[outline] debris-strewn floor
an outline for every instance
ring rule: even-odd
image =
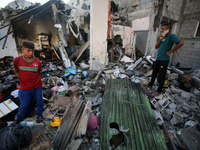
[[[66,70],[59,61],[42,62],[43,73],[41,75],[43,83],[43,93],[45,108],[44,113],[45,123],[41,126],[42,132],[39,130],[33,132],[34,142],[30,144],[28,149],[31,148],[44,145],[47,147],[53,147],[52,142],[55,138],[57,127],[50,127],[49,123],[55,116],[63,118],[64,113],[69,120],[71,115],[68,110],[77,106],[72,103],[78,100],[84,105],[79,109],[83,112],[88,101],[91,101],[91,107],[90,112],[85,113],[86,120],[89,119],[89,114],[94,114],[97,125],[101,120],[102,103],[104,92],[104,87],[108,79],[117,79],[126,78],[133,82],[140,82],[144,87],[145,92],[149,99],[156,121],[164,135],[169,150],[170,149],[198,149],[199,140],[200,104],[200,93],[199,88],[200,70],[195,70],[192,74],[187,74],[180,70],[173,67],[168,69],[166,79],[164,91],[159,97],[153,97],[152,94],[157,88],[157,82],[150,88],[145,86],[149,81],[152,71],[152,59],[148,57],[138,59],[136,62],[126,62],[127,59],[123,58],[124,62],[110,63],[104,70],[98,71],[90,71],[87,63],[83,62],[76,65],[76,73],[71,72],[68,76],[65,76]],[[17,91],[14,90],[19,87],[19,82],[12,69],[7,69],[11,66],[13,58],[9,58],[7,65],[9,67],[2,69],[0,78],[2,86],[1,87],[1,102],[2,102],[9,98],[17,105],[19,106],[19,101]],[[89,128],[95,127],[92,129],[88,129],[86,133],[74,139],[74,131],[82,132],[78,128],[79,120],[81,120],[81,112],[79,118],[76,122],[77,126],[74,126],[71,132],[69,133],[73,135],[68,139],[71,148],[74,140],[78,140],[80,144],[79,149],[100,149],[100,142],[99,125],[97,128],[90,121]],[[26,119],[28,127],[32,123],[36,128],[35,117],[29,117],[35,115],[35,105],[33,100],[32,102]],[[5,117],[1,117],[1,125],[5,126],[4,122],[14,120],[14,117],[17,111],[13,111]],[[76,111],[72,111],[74,114],[78,114]],[[86,127],[83,120],[83,126]],[[64,118],[62,122],[66,121]]]

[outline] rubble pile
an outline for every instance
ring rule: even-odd
[[[174,67],[168,68],[165,84],[165,92],[159,96],[154,97],[150,94],[157,89],[157,83],[155,83],[151,89],[146,87],[152,73],[152,66],[154,59],[148,56],[141,58],[134,62],[133,60],[126,56],[124,56],[119,63],[111,63],[104,69],[98,72],[96,71],[89,70],[89,64],[84,61],[82,61],[76,65],[66,68],[63,66],[62,62],[58,60],[49,61],[41,61],[43,70],[41,76],[43,84],[43,98],[45,103],[44,118],[50,121],[56,116],[62,117],[65,111],[65,106],[69,106],[69,102],[78,99],[85,102],[90,101],[92,102],[92,109],[91,113],[95,114],[100,120],[100,114],[102,98],[104,90],[104,86],[107,80],[110,79],[128,78],[133,82],[139,82],[144,85],[145,90],[151,104],[158,125],[160,125],[168,136],[168,139],[177,147],[188,149],[191,145],[188,141],[187,135],[192,133],[195,137],[199,137],[199,133],[200,109],[199,110],[200,104],[199,102],[200,94],[198,83],[200,70],[195,70],[191,75],[181,74],[183,72]],[[7,67],[1,67],[1,93],[6,90],[11,89],[9,94],[7,92],[7,98],[11,94],[10,98],[16,103],[17,92],[14,96],[11,93],[15,88],[19,88],[19,82],[15,75],[11,66],[13,58],[2,58],[1,64],[7,65]],[[89,130],[82,141],[84,143],[80,146],[84,149],[91,147],[98,147],[99,143],[99,129]],[[19,105],[19,100],[17,104]]]

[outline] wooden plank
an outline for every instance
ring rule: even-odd
[[[85,50],[86,50],[90,43],[90,40],[89,40],[84,44],[83,44],[77,52],[73,53],[70,57],[70,59],[74,59],[72,58],[77,57],[75,62],[76,62]]]
[[[85,108],[82,114],[80,119],[80,123],[78,124],[78,128],[76,132],[75,138],[80,138],[85,137],[87,129],[88,122],[91,110],[91,108],[92,104],[90,100],[88,100],[86,104]]]
[[[67,110],[65,111],[65,115],[64,115],[58,130],[56,133],[55,137],[52,143],[55,150],[56,149],[61,149],[61,150],[65,149],[75,128],[76,125],[81,115],[84,108],[84,106],[83,101],[78,100],[74,100],[73,104],[69,106]]]
[[[79,139],[73,140],[67,147],[65,150],[78,150],[78,149],[83,141],[83,139],[81,138]]]

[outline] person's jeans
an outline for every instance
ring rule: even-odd
[[[152,75],[151,80],[149,83],[149,86],[152,86],[154,83],[155,79],[157,76],[157,74],[159,74],[158,76],[158,80],[157,78],[159,85],[159,86],[157,90],[158,93],[161,93],[162,92],[163,84],[164,86],[165,76],[169,62],[169,60],[156,60],[153,71]]]
[[[18,94],[20,101],[20,107],[18,111],[18,114],[16,116],[17,120],[22,120],[26,114],[27,110],[28,110],[32,95],[36,103],[37,113],[38,116],[42,116],[43,111],[44,109],[42,93],[42,87],[40,87],[35,89],[29,90],[19,90]]]

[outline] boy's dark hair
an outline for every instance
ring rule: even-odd
[[[170,30],[171,28],[171,23],[166,23],[161,25],[162,26],[167,26]]]
[[[22,46],[22,48],[26,48],[33,49],[35,48],[34,43],[30,41],[23,41]]]

